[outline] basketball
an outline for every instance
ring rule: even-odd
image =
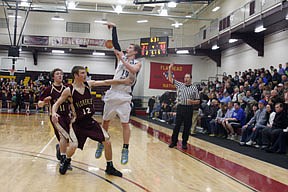
[[[107,40],[105,43],[106,48],[111,49],[113,48],[113,45],[112,40]]]

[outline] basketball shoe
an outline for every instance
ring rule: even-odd
[[[116,169],[115,170],[114,166],[107,166],[105,171],[108,175],[112,175],[120,177],[122,177],[122,173]]]
[[[95,158],[97,159],[101,157],[102,156],[102,152],[104,148],[104,145],[102,143],[98,143],[98,144],[95,154]]]
[[[60,164],[60,166],[59,170],[60,174],[64,175],[67,171],[69,166],[71,165],[71,158],[66,159],[68,158],[66,158],[62,164]]]
[[[62,163],[63,164],[66,158],[66,155],[61,155],[60,165],[60,167]],[[71,162],[68,167],[68,170],[72,171],[73,169],[71,165]]]
[[[125,148],[123,148],[122,151],[121,160],[121,164],[127,164],[128,162],[128,156],[129,150]]]

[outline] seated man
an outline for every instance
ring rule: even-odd
[[[256,130],[257,129],[264,129],[267,122],[265,104],[266,106],[266,102],[265,100],[261,100],[258,102],[258,106],[259,108],[256,112],[254,116],[250,120],[247,124],[242,127],[242,134],[240,142],[240,145],[246,145],[244,144],[251,145],[252,145],[255,140],[256,139],[252,136],[255,134],[253,134]]]
[[[286,149],[288,137],[288,126],[287,128],[282,130],[284,131],[280,133],[276,141],[271,148],[265,150],[267,151],[265,152],[272,153],[286,154]]]
[[[275,106],[275,110],[276,114],[271,128],[269,127],[264,128],[262,132],[262,140],[263,144],[261,148],[266,150],[266,149],[274,144],[277,138],[283,130],[284,129],[288,126],[288,121],[287,114],[284,112],[282,103],[277,103]]]
[[[240,107],[240,103],[239,102],[235,102],[234,105],[234,111],[231,118],[226,118],[224,121],[224,127],[227,131],[229,134],[227,139],[236,140],[236,138],[237,134],[236,134],[234,129],[236,129],[240,128],[244,125],[245,121],[245,114],[244,110]]]

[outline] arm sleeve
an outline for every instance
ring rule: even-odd
[[[121,48],[119,44],[118,39],[116,27],[113,27],[112,30],[112,43],[115,49],[119,51],[121,51]]]

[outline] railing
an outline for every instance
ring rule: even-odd
[[[194,44],[189,47],[193,47],[205,42],[208,40],[218,36],[218,35],[223,33],[236,27],[258,16],[262,13],[267,11],[275,7],[276,6],[280,5],[283,0],[252,0],[246,4],[242,7],[234,11],[230,14],[218,20],[211,22],[210,26],[207,27],[196,34],[194,36]],[[225,27],[226,28],[220,31],[219,30],[219,21],[228,17],[229,17],[229,26]],[[206,30],[206,38],[203,38],[203,30]]]
[[[169,39],[169,48],[192,47],[194,47],[211,39],[218,36],[218,35],[223,33],[236,27],[254,18],[264,12],[268,11],[276,6],[280,5],[283,0],[252,0],[246,4],[242,7],[234,11],[222,18],[216,19],[211,22],[210,25],[202,29],[191,37],[191,35],[175,35]],[[229,26],[224,28],[223,30],[219,31],[219,21],[225,18],[229,18]],[[120,41],[122,46],[122,44],[127,46],[131,43],[138,43],[140,42],[139,38],[138,40],[132,39],[134,40],[126,40]],[[206,34],[204,36],[204,30]]]

